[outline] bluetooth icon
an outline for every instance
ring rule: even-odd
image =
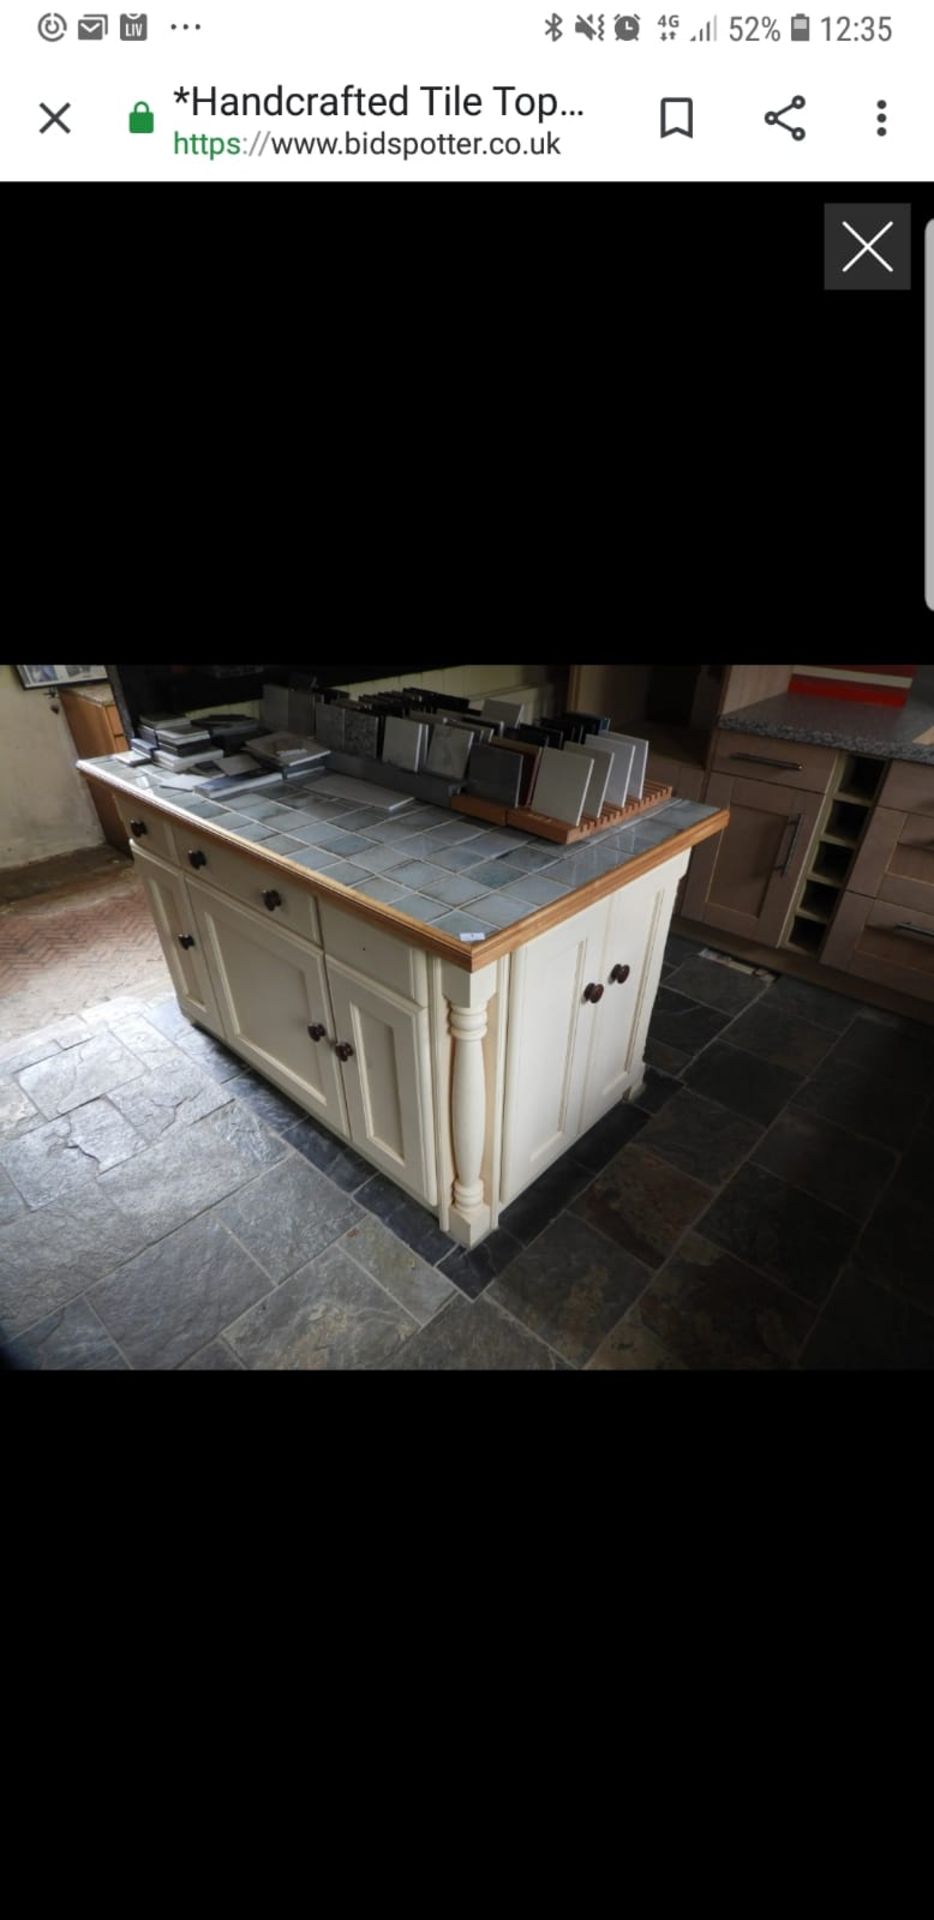
[[[546,36],[556,43],[562,36],[562,17],[554,12],[548,21],[547,19],[545,28]]]

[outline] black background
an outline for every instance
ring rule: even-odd
[[[829,645],[845,659],[855,643],[922,659],[931,619],[924,606],[923,241],[931,188],[860,181],[794,185],[602,185],[85,186],[7,188],[15,305],[10,365],[24,369],[9,452],[15,493],[11,570],[46,630],[103,629],[110,652],[164,651],[224,658],[232,640],[254,657],[362,648],[368,657],[449,646],[457,657],[491,657],[500,644],[588,657],[690,653],[797,658]],[[914,291],[860,295],[823,292],[824,203],[911,201],[914,215]]]

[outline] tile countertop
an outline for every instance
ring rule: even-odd
[[[413,800],[393,813],[315,794],[316,778],[297,776],[222,804],[160,786],[155,769],[131,769],[112,756],[77,763],[81,770],[175,811],[179,820],[196,819],[236,837],[252,850],[286,859],[309,876],[339,882],[373,904],[387,906],[451,940],[450,957],[473,968],[484,942],[529,920],[528,939],[535,936],[539,910],[587,889],[593,883],[718,816],[719,828],[727,823],[722,809],[681,799],[668,801],[632,822],[566,848],[520,831],[487,826],[481,820]],[[395,930],[417,938],[417,926]]]
[[[719,718],[719,728],[828,747],[885,760],[911,761],[934,766],[934,746],[917,746],[914,737],[934,726],[934,688],[927,677],[923,688],[916,686],[905,707],[899,710],[821,697],[786,694],[776,695]]]

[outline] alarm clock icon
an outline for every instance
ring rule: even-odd
[[[617,40],[626,42],[638,40],[640,32],[640,16],[622,14],[615,16],[615,36]]]

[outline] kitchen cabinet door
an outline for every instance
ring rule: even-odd
[[[842,896],[820,957],[829,965],[919,999],[934,1001],[934,913],[905,907],[882,897],[875,900],[847,889]]]
[[[934,818],[902,812],[878,805],[872,813],[847,882],[848,890],[871,897],[882,897],[894,904],[928,913],[934,912]]]
[[[185,882],[194,903],[196,927],[213,977],[224,1036],[236,1050],[312,1115],[346,1138],[348,1129],[339,1065],[333,1048],[336,1038],[323,957],[318,947],[195,882]]]
[[[436,1205],[437,1187],[428,1012],[390,989],[378,986],[338,960],[328,958],[327,971],[339,1057],[352,1141],[383,1171],[428,1206]]]
[[[610,899],[599,981],[604,990],[596,1006],[585,1076],[579,1132],[585,1132],[633,1087],[642,1084],[645,1038],[658,987],[676,888],[689,859],[686,855],[622,889]]]
[[[192,903],[183,877],[153,856],[133,846],[134,866],[142,882],[179,1003],[189,1018],[209,1027],[218,1035],[222,1030],[220,1016],[200,934],[196,927]]]
[[[685,916],[766,945],[778,946],[813,841],[823,800],[817,793],[715,772],[709,776],[705,798],[707,804],[729,807],[731,816],[727,830],[694,848],[681,910]]]
[[[592,992],[603,983],[602,971],[609,912],[608,902],[601,902],[563,922],[513,952],[510,971],[501,1200],[505,1206],[575,1142],[581,1130],[585,1082],[597,1015],[609,989],[595,1001]],[[622,1006],[609,1019],[623,1020]]]

